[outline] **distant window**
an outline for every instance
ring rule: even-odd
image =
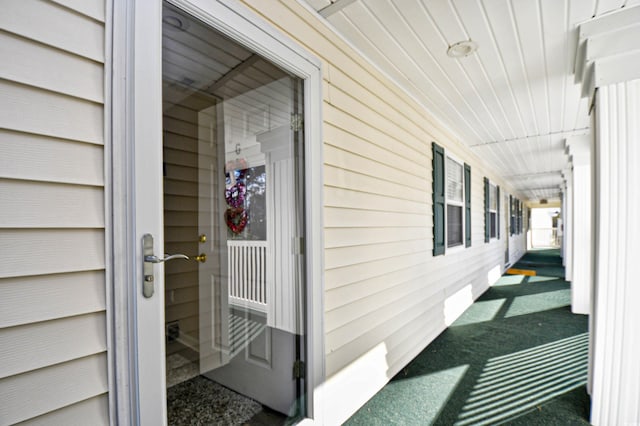
[[[498,201],[497,188],[494,184],[490,184],[489,197],[489,204],[490,226],[490,238],[497,238],[498,222]]]
[[[486,176],[484,179],[484,199],[485,235],[484,239],[485,243],[489,243],[493,239],[500,239],[500,186],[493,184]]]

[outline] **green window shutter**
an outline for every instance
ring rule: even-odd
[[[484,177],[484,201],[485,223],[485,243],[488,243],[490,240],[490,210],[489,212],[490,204],[490,189],[489,182],[488,178]]]
[[[433,255],[435,256],[444,254],[445,250],[445,181],[444,168],[445,162],[444,153],[444,149],[433,141],[432,145],[433,157],[432,163],[433,181]]]
[[[497,225],[496,234],[498,239],[500,239],[500,199],[501,201],[500,194],[500,188],[501,187],[497,186],[496,194],[497,202],[496,212],[497,220]]]
[[[519,234],[521,234],[523,230],[523,204],[519,199],[518,202],[518,228]]]
[[[520,200],[517,199],[516,202],[516,221],[517,225],[516,228],[516,233],[519,234],[521,234],[520,233],[521,213]]]
[[[471,247],[471,171],[469,165],[465,163],[464,166],[464,183],[465,205],[465,247]]]
[[[512,196],[510,194],[509,198],[509,202],[510,230],[510,236],[514,235],[515,226],[514,205],[514,200]]]
[[[520,202],[517,198],[515,201],[516,205],[516,223],[515,232],[516,234],[520,234]]]

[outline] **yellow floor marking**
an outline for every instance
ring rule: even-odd
[[[536,276],[536,272],[535,270],[515,269],[511,268],[506,271],[507,274],[521,275],[532,276]]]

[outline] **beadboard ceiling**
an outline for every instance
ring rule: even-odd
[[[531,202],[559,200],[562,170],[568,165],[564,142],[567,137],[587,133],[590,124],[587,99],[580,96],[580,89],[574,82],[573,70],[577,37],[576,25],[590,19],[622,8],[640,4],[640,0],[306,0],[308,4],[322,15],[340,33],[374,63],[410,93],[478,155],[485,160]],[[448,47],[463,40],[473,40],[479,49],[469,56],[457,59],[447,56]]]

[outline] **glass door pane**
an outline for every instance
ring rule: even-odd
[[[167,404],[170,424],[242,423],[265,416],[277,421],[304,415],[302,372],[304,349],[304,262],[301,243],[304,232],[304,136],[296,121],[302,116],[302,81],[174,7],[165,4],[163,14],[163,121],[165,253],[186,253],[192,260],[169,262],[165,268],[165,313],[167,337]]]

